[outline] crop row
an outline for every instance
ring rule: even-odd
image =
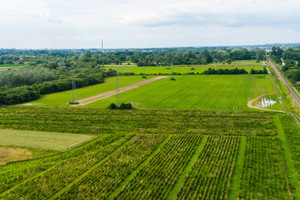
[[[106,161],[92,171],[86,176],[82,179],[74,184],[70,189],[70,190],[62,194],[58,199],[92,199],[96,197],[99,199],[106,199],[123,180],[140,164],[155,150],[164,139],[166,139],[166,135],[138,135],[137,137],[130,141],[130,143],[126,145],[116,153],[114,154]]]
[[[297,125],[292,117],[288,115],[280,115],[280,120],[285,133],[288,144],[292,153],[292,158],[294,162],[295,166],[295,167],[297,170],[298,174],[300,174],[300,134],[299,129]]]
[[[159,152],[156,156],[151,159],[148,165],[144,166],[141,170],[135,177],[123,190],[118,196],[117,199],[166,199],[174,186],[180,175],[186,166],[193,155],[195,151],[201,140],[202,136],[198,135],[174,135],[164,146]]]
[[[289,196],[287,182],[287,175],[285,161],[283,151],[280,140],[278,138],[252,137],[248,137],[247,140],[246,149],[240,187],[240,199],[289,199]]]
[[[119,140],[120,136],[114,135],[107,137],[98,139],[80,148],[75,149],[72,151],[48,158],[25,162],[10,165],[7,166],[8,169],[1,172],[1,181],[2,183],[1,192],[3,192],[11,187],[16,185],[19,186],[2,196],[6,199],[19,199],[28,196],[32,199],[41,199],[50,197],[55,192],[62,188],[69,182],[76,178],[90,167],[98,162],[106,156],[110,154],[126,141],[133,136],[128,136]],[[25,180],[35,175],[39,175],[37,177],[27,180]],[[26,181],[22,184],[17,184]]]
[[[14,107],[12,108],[1,108],[0,117],[0,128],[6,128],[22,130],[34,130],[54,132],[67,132],[78,133],[101,134],[132,132],[154,134],[175,134],[179,133],[198,134],[204,134],[241,135],[276,135],[276,128],[274,124],[272,115],[268,113],[258,112],[243,112],[207,111],[178,111],[170,110],[166,111],[160,110],[151,110],[117,111],[95,108],[38,108],[22,108]]]
[[[230,183],[233,170],[238,151],[240,138],[238,137],[230,137],[210,136],[207,141],[201,153],[197,159],[191,171],[186,178],[184,183],[182,187],[177,196],[177,199],[227,199],[230,187]]]

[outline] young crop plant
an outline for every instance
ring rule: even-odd
[[[240,191],[239,198],[248,200],[255,199],[276,199],[280,200],[285,199],[291,199],[293,198],[289,195],[286,166],[282,148],[280,140],[278,138],[266,137],[247,137],[247,141],[242,174],[241,179]]]
[[[299,149],[300,141],[300,135],[299,128],[292,117],[288,115],[280,115],[280,119],[282,126],[284,130],[285,135],[287,139],[288,144],[292,153],[292,157],[294,162],[295,167],[299,176],[300,172],[300,147]]]
[[[230,187],[231,178],[233,170],[239,147],[240,137],[235,137],[210,136],[207,141],[202,151],[193,167],[191,172],[187,176],[183,185],[180,191],[177,196],[177,199],[227,199]]]
[[[186,166],[193,155],[195,151],[201,140],[202,136],[200,135],[174,135],[168,142],[160,151],[157,155],[150,160],[149,164],[145,166],[141,170],[135,177],[123,190],[116,199],[166,199],[171,191],[183,170]]]
[[[5,187],[0,187],[0,199],[21,199],[27,197],[31,199],[47,199],[64,187],[65,187],[67,183],[77,178],[81,174],[94,165],[106,156],[110,154],[114,151],[121,145],[133,136],[122,137],[119,135],[112,135],[103,139],[101,138],[84,146],[62,154],[55,156],[34,161],[25,162],[17,168],[13,165],[9,165],[0,172],[0,183],[5,183],[0,185]],[[13,189],[9,190],[7,189],[14,187]]]
[[[58,197],[58,199],[93,199],[95,196],[98,199],[106,199],[127,176],[153,152],[164,139],[166,139],[166,135],[139,135],[134,138],[127,144],[103,163],[95,168],[88,174],[80,180],[74,182],[74,185],[67,191]]]

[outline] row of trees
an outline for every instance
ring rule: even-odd
[[[244,69],[237,69],[239,68],[231,69],[216,69],[218,70],[211,68],[209,68],[209,69],[203,72],[202,74],[208,74],[206,75],[217,74],[219,75],[224,74],[248,74],[248,72]],[[250,70],[250,74],[267,74],[268,72],[266,68],[264,66],[263,70],[256,70],[252,69]]]
[[[278,63],[282,64],[282,65],[281,69],[283,73],[294,86],[300,91],[300,84],[299,86],[300,78],[300,50],[291,48],[285,49],[285,50],[279,47],[273,47],[271,52],[270,55],[273,60]]]
[[[69,66],[77,60],[81,61],[77,64],[88,63],[92,66],[108,64],[119,64],[127,62],[137,63],[140,66],[180,65],[205,64],[215,62],[225,62],[228,60],[243,60],[252,59],[261,60],[265,59],[266,54],[265,50],[261,49],[250,50],[246,49],[205,49],[201,48],[189,49],[177,49],[163,49],[141,50],[125,50],[109,51],[104,53],[100,51],[68,50],[61,50],[51,51],[47,50],[33,51],[21,51],[17,54],[12,51],[3,51],[11,54],[1,55],[4,53],[0,49],[0,64],[25,63],[44,64],[51,68],[56,68],[60,66]]]

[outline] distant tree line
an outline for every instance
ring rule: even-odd
[[[248,72],[244,69],[237,69],[239,68],[231,69],[222,69],[218,68],[220,69],[209,68],[209,69],[201,73],[203,74],[210,75],[215,74],[219,75],[226,74],[248,74]],[[252,69],[250,70],[250,74],[267,74],[268,72],[266,68],[264,66],[263,70],[256,70]]]
[[[90,66],[109,64],[135,63],[139,66],[159,66],[182,65],[195,65],[206,64],[214,62],[224,62],[238,60],[250,60],[248,59],[264,60],[266,56],[266,51],[262,49],[254,49],[250,50],[245,48],[235,49],[205,49],[201,48],[183,49],[164,49],[142,50],[119,50],[106,52],[104,53],[98,50],[93,51],[75,50],[40,50],[32,51],[26,50],[22,51],[4,50],[0,50],[0,64],[21,64],[25,63],[34,64],[43,64],[48,65],[49,68],[56,68],[60,66],[71,66],[75,60],[79,59],[78,66],[88,62]]]
[[[271,56],[273,60],[274,60],[278,63],[283,64],[281,68],[281,69],[283,73],[288,79],[297,89],[299,92],[300,90],[300,83],[299,85],[300,79],[300,49],[296,49],[290,48],[284,50],[280,48],[280,50],[279,51],[277,47],[276,50],[278,51],[271,52],[273,56]],[[276,52],[280,52],[281,53],[276,56],[274,56]]]
[[[72,62],[67,62],[62,64],[59,62],[44,62],[39,64],[35,63],[30,63],[29,66],[6,70],[0,72],[0,105],[9,105],[27,102],[40,98],[41,95],[68,90],[72,89],[72,81],[74,78],[77,88],[78,88],[95,84],[103,83],[105,78],[109,76],[116,76],[116,70],[110,70],[106,71],[102,69],[100,65],[96,65],[86,58],[89,58],[89,54],[83,55],[77,58]],[[73,57],[67,59],[73,59]]]

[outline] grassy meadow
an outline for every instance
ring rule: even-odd
[[[56,133],[42,132],[22,131],[10,130],[6,130],[0,129],[0,145],[10,146],[25,147],[44,149],[50,150],[61,151],[65,151],[73,148],[94,138],[94,136],[87,135],[73,134],[66,134]]]
[[[131,102],[135,108],[165,109],[195,109],[218,110],[249,110],[246,103],[251,99],[253,99],[263,94],[273,93],[273,88],[268,75],[209,75],[191,76],[174,76],[176,80],[171,82],[170,78],[160,80],[120,94],[121,102]],[[111,103],[115,102],[116,96],[108,98],[86,105],[88,107],[106,107]]]
[[[72,97],[72,90],[68,90],[70,91],[66,91],[50,94],[44,96],[40,99],[33,101],[29,103],[25,103],[25,105],[48,106],[70,106],[69,102],[71,101]],[[105,79],[105,83],[90,86],[82,88],[76,89],[77,99],[81,99],[96,95],[105,92],[116,89],[116,77],[112,77],[114,78],[109,78]],[[139,76],[121,76],[123,77],[119,77],[119,86],[121,87],[125,86],[141,81],[146,80]]]

